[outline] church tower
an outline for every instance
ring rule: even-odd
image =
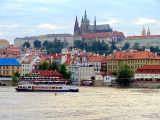
[[[142,36],[145,36],[146,34],[146,29],[145,31],[144,25],[142,31]]]
[[[94,32],[96,32],[96,16],[95,14],[94,23]]]
[[[147,35],[149,36],[150,34],[150,30],[148,25]]]
[[[89,22],[88,18],[87,17],[86,11],[85,9],[84,19],[82,16],[81,27],[81,34],[87,33],[87,30],[90,23]]]
[[[74,28],[74,35],[80,35],[79,24],[77,19],[77,15],[76,18]]]

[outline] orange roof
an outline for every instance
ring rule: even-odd
[[[124,32],[104,32],[100,33],[87,33],[82,35],[82,37],[87,38],[104,38],[117,37],[125,37],[123,33]]]
[[[101,62],[102,60],[105,56],[101,55],[90,55],[88,61],[89,62]]]
[[[75,58],[67,58],[66,62],[64,63],[68,64],[73,63],[75,60]]]
[[[151,52],[147,51],[130,51],[128,52],[116,52],[112,55],[110,60],[115,59],[160,59],[160,57]]]
[[[126,40],[129,39],[136,39],[149,38],[160,38],[160,35],[145,35],[143,36],[128,36],[125,38]]]

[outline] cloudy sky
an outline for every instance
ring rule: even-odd
[[[123,32],[125,36],[136,35],[141,35],[141,31],[144,24],[146,29],[150,27],[151,34],[160,34],[160,0],[0,0],[0,39],[6,39],[11,43],[9,44],[14,44],[14,39],[17,37],[36,36],[45,34],[49,34],[56,33],[54,34],[63,33],[69,33],[73,34],[73,29],[75,21],[76,15],[77,15],[79,23],[80,24],[81,19],[84,14],[85,8],[87,12],[87,16],[90,21],[90,25],[94,23],[94,17],[96,14],[97,24],[109,24],[115,30]]]

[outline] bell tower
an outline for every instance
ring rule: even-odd
[[[146,34],[146,31],[144,27],[144,26],[143,24],[142,35],[143,36],[147,35]]]

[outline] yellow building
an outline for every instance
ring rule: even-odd
[[[15,72],[19,72],[21,76],[22,74],[22,67],[20,63],[14,58],[0,58],[0,75],[5,76],[10,76],[14,75]]]
[[[144,65],[160,65],[160,57],[151,52],[147,51],[131,51],[127,52],[116,52],[112,54],[114,55],[111,55],[111,59],[108,59],[107,62],[107,70],[113,72],[118,70],[120,65],[126,65],[124,64],[128,65],[131,71],[132,76],[133,75],[137,69]]]

